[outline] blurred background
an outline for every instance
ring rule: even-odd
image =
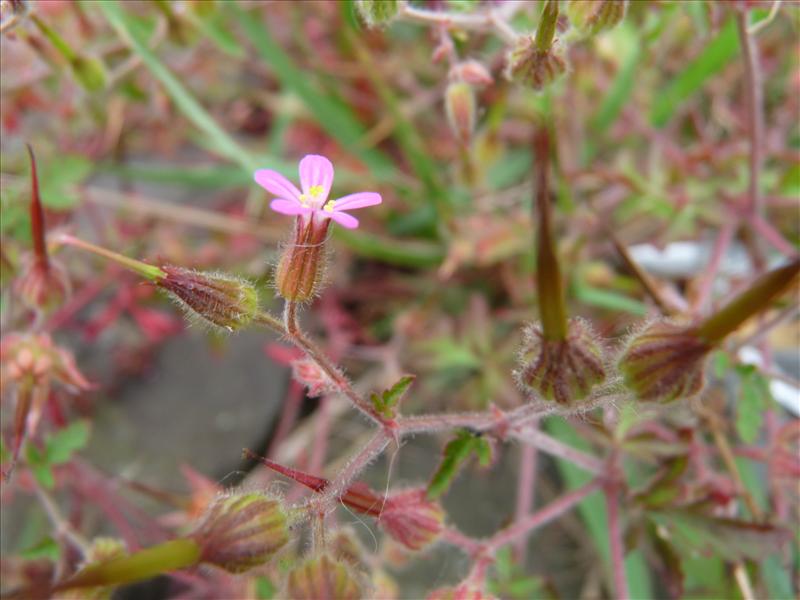
[[[612,243],[609,230],[652,277],[659,292],[677,310],[709,310],[752,273],[796,251],[800,233],[800,78],[798,46],[799,7],[786,2],[709,2],[633,1],[621,25],[591,36],[572,36],[560,22],[566,72],[541,91],[505,77],[509,42],[493,28],[446,26],[405,18],[367,29],[352,2],[105,1],[3,1],[1,67],[2,334],[26,328],[26,317],[10,288],[31,245],[28,143],[36,154],[48,232],[64,231],[141,260],[237,273],[258,283],[264,304],[280,310],[271,285],[272,270],[292,221],[268,210],[269,195],[251,180],[255,168],[275,169],[297,182],[297,161],[306,154],[325,154],[335,165],[334,198],[365,189],[380,192],[383,204],[359,213],[360,229],[335,228],[325,290],[304,315],[304,325],[364,390],[385,389],[406,372],[418,375],[406,412],[511,408],[523,402],[511,378],[523,323],[536,319],[532,208],[532,134],[543,121],[554,131],[556,224],[572,314],[590,319],[604,336],[614,341],[657,310]],[[72,295],[42,326],[75,357],[93,390],[59,397],[49,409],[65,420],[83,418],[92,424],[80,461],[104,483],[53,492],[87,533],[108,533],[127,521],[111,517],[99,491],[110,485],[128,503],[119,510],[145,521],[165,512],[159,494],[197,493],[199,476],[216,485],[275,485],[267,474],[239,457],[244,447],[318,474],[329,474],[368,434],[368,427],[337,397],[307,398],[287,368],[296,355],[283,341],[258,330],[227,336],[186,323],[175,307],[134,275],[70,248],[53,249],[72,280]],[[605,596],[604,524],[590,504],[543,531],[498,567],[495,592],[503,598]],[[493,469],[470,466],[444,500],[452,521],[470,535],[488,535],[514,517],[520,447],[498,447]],[[760,236],[730,223],[750,183],[748,77],[733,13],[744,8],[760,28],[757,39],[764,112],[760,187],[768,230]],[[4,568],[16,568],[15,560],[54,557],[46,515],[19,490],[4,484],[2,542]],[[461,579],[470,563],[446,545],[394,572],[406,598]],[[391,465],[384,458],[368,469],[367,478],[375,487],[427,480],[441,450],[442,439],[409,440]],[[541,3],[440,1],[413,5],[467,15],[495,9],[518,34],[535,30]],[[535,503],[543,504],[581,481],[569,467],[541,457]],[[770,332],[769,351],[790,384],[799,376],[796,323]],[[731,590],[723,567],[698,560],[688,565],[688,590],[700,594]],[[561,440],[587,445],[602,420],[561,421],[544,423]],[[633,591],[664,596],[663,585],[639,555]],[[345,514],[373,552],[368,526]],[[9,430],[13,406],[3,400],[3,430]],[[717,277],[710,283],[704,273],[713,259]],[[163,582],[151,597],[169,597]],[[782,396],[791,411],[793,388]]]

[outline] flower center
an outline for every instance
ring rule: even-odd
[[[323,207],[323,210],[327,212],[331,213],[334,211],[335,201],[333,200],[328,200]]]
[[[301,204],[306,207],[316,208],[321,200],[320,196],[324,195],[324,187],[317,185],[310,187],[307,194],[301,194],[299,199]]]

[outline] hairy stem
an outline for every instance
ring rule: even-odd
[[[534,530],[563,515],[590,494],[601,488],[603,482],[601,478],[595,478],[584,486],[564,495],[545,507],[492,536],[487,543],[487,548],[493,552],[504,546],[528,535]]]
[[[383,421],[370,404],[353,389],[350,383],[344,375],[316,346],[312,341],[307,338],[300,328],[297,319],[297,304],[288,300],[285,305],[284,318],[284,324],[287,337],[296,345],[305,352],[308,357],[326,374],[342,394],[346,396],[356,408],[372,420],[378,423]]]

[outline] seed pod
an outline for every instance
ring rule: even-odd
[[[705,360],[712,346],[701,340],[694,328],[666,321],[656,321],[646,325],[641,332],[634,334],[625,347],[618,362],[618,367],[625,384],[639,400],[657,402],[668,402],[697,395],[703,389]]]
[[[627,0],[570,0],[567,5],[566,13],[571,23],[584,34],[595,35],[605,30],[613,28],[623,20],[628,4]]]
[[[325,554],[308,559],[289,573],[286,584],[285,597],[294,600],[357,600],[363,597],[362,586],[351,566],[344,562],[336,560]]]
[[[196,315],[211,324],[229,331],[241,329],[250,323],[258,311],[258,293],[251,283],[227,274],[203,272],[172,266],[164,266],[160,268],[166,276],[155,280],[156,285],[165,290],[191,315]]]
[[[547,50],[539,50],[532,37],[522,37],[508,55],[505,74],[508,79],[524,84],[538,91],[545,88],[566,72],[567,64],[560,46],[557,42]]]
[[[220,497],[209,509],[203,522],[191,536],[201,548],[201,561],[215,565],[232,573],[240,573],[265,563],[289,542],[289,527],[287,515],[278,500],[257,493],[241,494]]]
[[[514,373],[516,381],[522,390],[534,396],[540,396],[563,405],[571,405],[589,396],[594,387],[606,380],[606,374],[604,350],[597,335],[587,321],[578,318],[568,320],[567,335],[564,340],[546,338],[540,325],[528,325],[524,331],[524,340],[519,356],[520,368]]]

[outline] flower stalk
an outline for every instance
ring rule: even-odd
[[[788,264],[770,271],[763,275],[751,286],[719,311],[705,320],[697,329],[697,334],[699,338],[709,345],[716,345],[742,325],[748,319],[768,307],[772,302],[789,288],[800,272],[800,259],[796,259]]]
[[[537,241],[537,289],[544,339],[548,341],[564,341],[567,336],[567,319],[561,271],[557,256],[556,244],[552,232],[552,210],[549,189],[550,135],[545,127],[541,127],[535,135],[534,144],[534,151],[536,175],[535,207],[534,220],[538,215],[539,225]]]

